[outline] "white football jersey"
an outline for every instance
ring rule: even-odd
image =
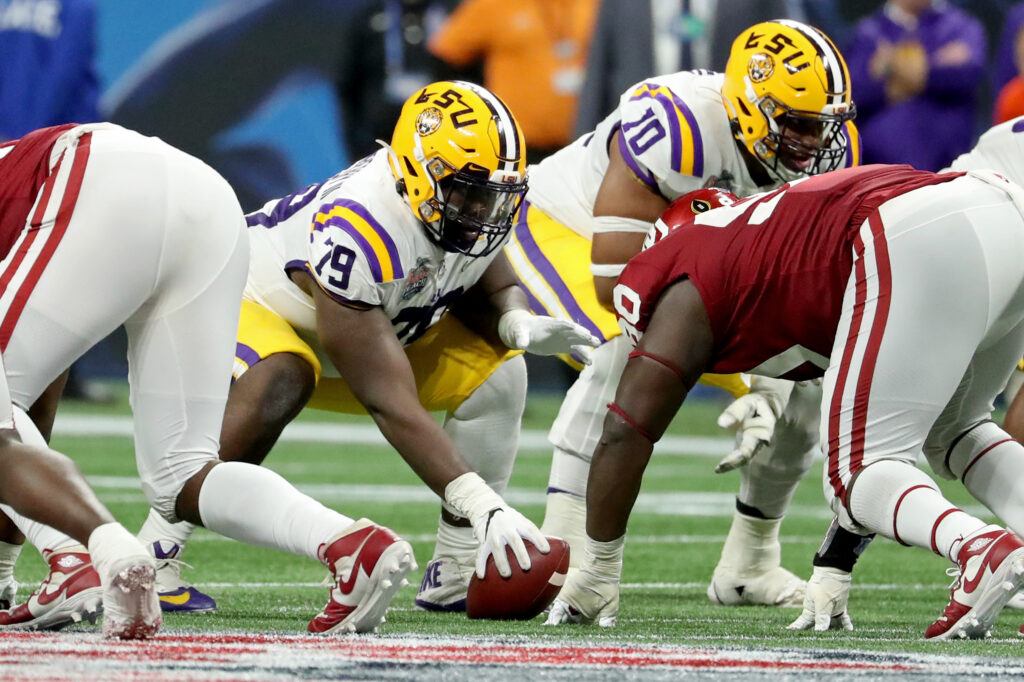
[[[421,336],[465,290],[475,284],[501,249],[485,257],[471,257],[445,251],[428,238],[426,230],[397,191],[384,149],[323,182],[267,204],[260,210],[248,215],[251,263],[244,296],[281,316],[311,345],[324,364],[326,376],[331,364],[317,341],[314,300],[288,278],[291,270],[306,270],[338,304],[378,307],[391,319],[398,340],[406,346]]]
[[[944,170],[963,171],[986,169],[994,170],[1018,185],[1024,186],[1024,117],[1019,117],[993,127],[984,133],[971,151],[961,155],[953,162],[950,168]]]
[[[592,239],[593,209],[598,190],[609,165],[608,145],[615,132],[621,131],[619,143],[623,158],[640,181],[669,200],[705,186],[711,178],[717,178],[715,185],[744,196],[780,185],[765,174],[762,186],[751,177],[744,158],[732,134],[726,108],[721,95],[724,74],[705,71],[684,71],[647,79],[631,88],[621,96],[619,106],[590,133],[530,168],[528,200],[546,214],[587,239]],[[847,147],[846,167],[853,164],[848,134],[835,142]]]

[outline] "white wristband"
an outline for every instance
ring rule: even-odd
[[[590,268],[591,274],[596,277],[617,278],[625,268],[627,264],[603,264],[591,263]]]
[[[612,216],[598,216],[594,218],[592,225],[594,234],[613,232],[636,233],[647,234],[651,229],[653,223],[637,219]]]
[[[603,542],[594,540],[588,534],[585,539],[583,566],[587,566],[587,571],[600,578],[616,582],[620,579],[623,561],[625,535],[611,541]]]
[[[517,325],[520,321],[533,317],[531,312],[522,308],[514,308],[502,314],[498,322],[498,334],[499,338],[508,348],[516,350],[520,349],[512,332],[512,328]]]
[[[446,485],[444,493],[445,502],[455,509],[474,524],[479,517],[488,513],[494,509],[504,506],[504,501],[476,472],[468,472],[454,479]]]

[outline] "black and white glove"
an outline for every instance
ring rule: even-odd
[[[476,538],[480,544],[476,561],[476,574],[480,579],[484,577],[488,557],[493,556],[496,568],[501,576],[508,578],[511,574],[511,568],[505,548],[509,546],[523,571],[531,569],[531,562],[523,540],[528,540],[546,555],[550,550],[550,544],[534,523],[510,506],[475,473],[467,473],[451,481],[445,488],[445,501],[470,520]]]
[[[600,340],[579,324],[569,321],[546,316],[535,315],[524,309],[513,309],[503,314],[499,320],[498,327],[499,337],[506,346],[515,350],[521,350],[538,355],[576,354],[587,366],[591,363],[592,348],[600,344]]]
[[[782,414],[788,401],[793,385],[791,381],[755,376],[751,377],[751,392],[736,399],[728,406],[718,418],[717,423],[721,428],[736,428],[735,448],[719,462],[715,469],[715,473],[724,473],[746,465],[761,449],[771,441],[777,420]]]
[[[616,623],[619,604],[619,595],[625,535],[615,540],[601,543],[586,537],[583,561],[578,571],[571,573],[554,602],[545,625],[579,624],[597,624],[601,627],[613,627]]]
[[[786,628],[793,630],[806,630],[812,628],[816,631],[839,630],[853,631],[854,627],[848,611],[848,602],[852,577],[851,573],[834,567],[815,566],[807,585],[802,614]]]

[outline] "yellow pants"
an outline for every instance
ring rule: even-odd
[[[446,314],[420,338],[405,349],[415,377],[421,404],[430,411],[440,410],[453,411],[470,395],[506,360],[522,352],[491,344],[464,325],[451,314]],[[349,414],[366,414],[365,410],[353,394],[344,378],[322,377],[322,365],[313,350],[286,321],[269,310],[246,299],[242,304],[234,374],[235,380],[256,363],[275,353],[292,353],[302,358],[314,369],[318,384],[307,407]]]
[[[621,333],[614,314],[598,302],[591,269],[591,242],[547,215],[529,202],[524,202],[510,241],[505,250],[521,286],[526,293],[533,312],[572,321],[585,327],[603,342]],[[723,388],[736,397],[746,394],[750,389],[739,375],[720,375],[706,374],[701,377],[701,383]],[[569,356],[562,356],[563,360],[577,369],[581,367],[579,360]]]

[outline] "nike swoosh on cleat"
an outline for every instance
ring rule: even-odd
[[[188,592],[179,595],[163,594],[159,595],[159,600],[164,603],[168,603],[174,605],[183,605],[187,603],[191,596]]]

